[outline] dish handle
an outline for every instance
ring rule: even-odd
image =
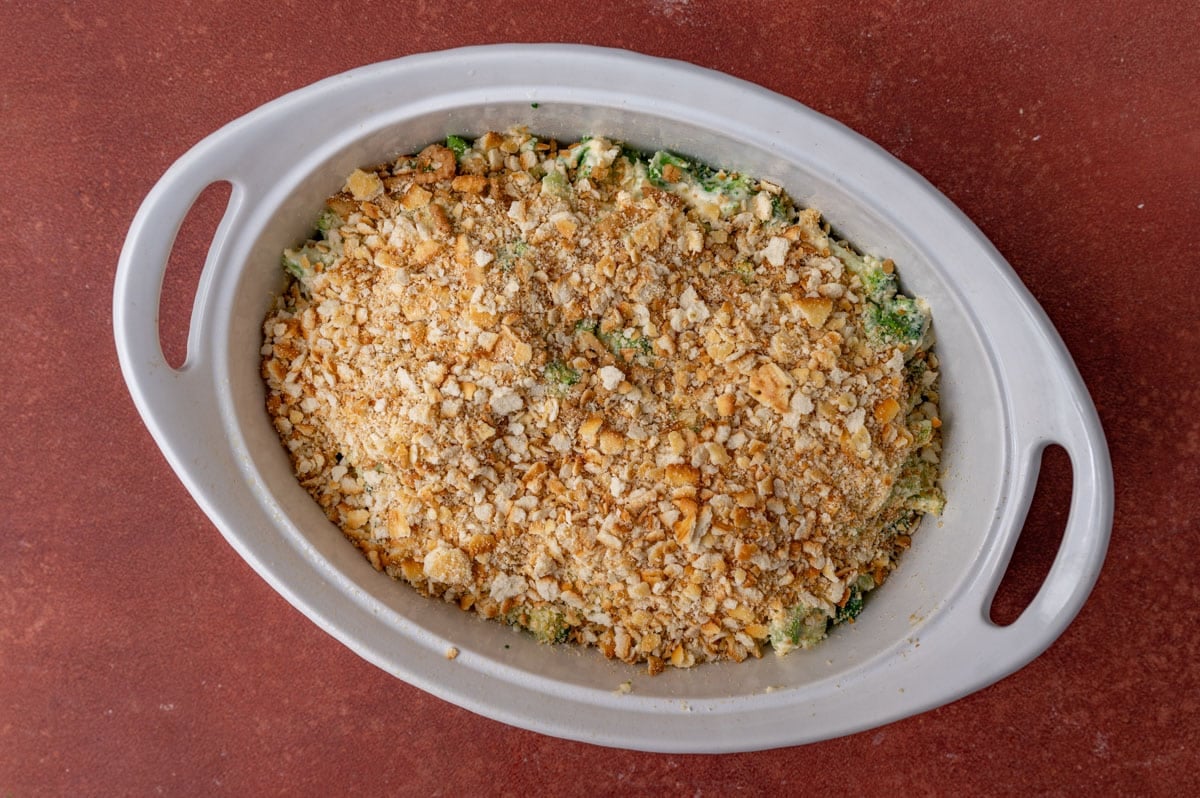
[[[1007,569],[1018,535],[1011,535],[1005,545],[994,548],[977,578],[983,585],[964,594],[977,598],[948,615],[952,630],[937,637],[959,653],[965,648],[978,653],[977,662],[987,664],[964,676],[971,682],[959,686],[962,695],[1004,678],[1039,656],[1062,634],[1080,610],[1097,579],[1107,551],[1113,516],[1113,480],[1110,458],[1099,418],[1075,367],[1069,358],[1049,358],[1041,378],[1058,376],[1064,384],[1056,400],[1023,417],[1031,420],[1012,431],[1018,472],[1014,475],[1014,495],[1021,497],[1010,508],[1001,528],[1022,528],[1037,484],[1043,452],[1049,445],[1062,445],[1072,463],[1072,493],[1067,523],[1052,566],[1033,600],[1013,623],[1001,627],[990,620],[990,605]],[[1030,401],[1045,401],[1046,393],[1029,391]],[[1050,347],[1066,351],[1060,340]]]
[[[214,272],[225,259],[226,242],[246,204],[244,182],[230,175],[235,169],[236,123],[204,139],[175,162],[150,191],[133,220],[119,259],[113,294],[113,331],[122,372],[140,414],[169,461],[193,459],[183,455],[205,440],[202,430],[211,429],[217,414],[209,362],[213,353],[203,346],[203,310],[214,281]],[[163,353],[159,335],[159,310],[163,280],[178,231],[196,199],[206,187],[222,180],[232,185],[224,215],[213,236],[196,290],[189,327],[185,362],[177,369],[170,366]]]

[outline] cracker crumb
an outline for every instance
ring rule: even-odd
[[[374,567],[467,611],[522,627],[546,643],[575,642],[655,672],[721,660],[742,660],[813,643],[835,619],[854,618],[864,590],[884,582],[912,538],[917,509],[936,505],[919,487],[930,484],[941,453],[937,360],[926,342],[900,341],[906,319],[873,318],[895,290],[895,264],[858,255],[832,239],[815,210],[794,208],[779,186],[715,171],[711,179],[751,187],[725,196],[682,191],[695,168],[686,159],[636,161],[601,136],[573,144],[541,141],[522,130],[484,134],[458,156],[441,145],[351,174],[321,219],[321,237],[283,255],[294,281],[265,318],[261,370],[268,389],[267,409],[301,484]]]

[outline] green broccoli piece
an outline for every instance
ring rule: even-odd
[[[543,372],[544,378],[549,382],[555,384],[564,388],[573,386],[581,380],[581,375],[578,370],[561,361],[555,360],[547,364]]]
[[[582,163],[590,148],[593,137],[588,135],[581,137],[575,145],[570,149],[571,157],[566,159],[570,166],[578,166]]]
[[[597,336],[606,347],[616,355],[626,360],[630,359],[625,352],[633,351],[632,357],[649,357],[652,353],[652,345],[649,340],[641,336],[631,337],[621,330],[616,330],[610,333],[597,333]]]
[[[859,274],[865,293],[869,300],[878,304],[884,304],[897,294],[898,283],[894,273],[887,273],[879,264],[874,266]]]
[[[301,282],[302,286],[306,288],[308,283],[316,272],[318,263],[323,269],[331,266],[337,259],[338,253],[330,249],[328,245],[322,242],[309,241],[299,249],[290,249],[284,250],[281,260],[282,267]]]
[[[708,164],[700,161],[685,161],[686,166],[681,166],[691,177],[694,181],[703,186],[707,183],[717,179],[719,171]]]
[[[923,419],[910,424],[910,431],[914,437],[914,445],[917,447],[925,446],[931,442],[933,435],[933,425],[931,420],[927,419]]]
[[[924,337],[929,323],[928,315],[914,299],[901,295],[893,297],[883,305],[868,302],[865,313],[864,326],[868,337],[876,346],[901,345],[915,345]]]
[[[593,168],[585,163],[586,156],[591,145],[585,143],[576,150],[572,165],[576,167],[576,179],[580,180],[588,178]]]
[[[908,458],[901,467],[893,485],[892,492],[898,498],[905,499],[919,494],[936,482],[937,470],[935,465],[925,460],[918,453],[914,452]]]
[[[685,173],[689,173],[692,168],[691,162],[681,157],[665,151],[658,151],[650,158],[647,168],[647,175],[652,185],[662,188],[681,181],[667,181],[663,176],[663,168],[669,165],[674,166]]]
[[[306,261],[302,261],[298,255],[288,253],[295,253],[295,250],[286,250],[281,259],[281,264],[284,270],[302,282],[306,281],[311,275],[311,265]]]
[[[859,615],[862,611],[864,606],[864,593],[856,584],[850,588],[850,596],[842,606],[837,608],[835,615],[831,622],[835,625],[847,622],[853,622]]]
[[[522,606],[516,607],[506,615],[506,621],[510,624],[530,632],[540,643],[551,644],[567,642],[571,628],[563,612],[549,604],[534,607]]]
[[[892,500],[905,509],[923,513],[940,515],[944,508],[945,502],[944,494],[937,485],[938,470],[936,465],[927,461],[917,453],[913,453],[903,464],[892,489]]]
[[[935,486],[925,493],[912,497],[908,501],[908,506],[920,513],[936,515],[940,516],[944,510],[946,501],[943,492]]]
[[[798,605],[787,612],[783,618],[769,626],[768,633],[772,646],[778,654],[784,654],[796,648],[810,648],[823,639],[826,635],[830,617],[821,609]]]
[[[300,281],[304,289],[317,270],[319,264],[323,269],[331,266],[341,254],[342,246],[340,238],[337,234],[338,229],[344,224],[344,220],[332,209],[326,208],[318,217],[314,224],[316,236],[300,247],[284,250],[281,259],[281,265],[287,272]]]
[[[908,510],[885,528],[885,535],[892,536],[910,533],[917,522],[919,515],[916,511]]]
[[[447,135],[445,146],[456,154],[456,159],[460,160],[470,145],[465,139],[456,135]]]
[[[865,310],[864,328],[870,341],[877,347],[918,344],[924,337],[929,325],[928,313],[917,300],[898,293],[898,284],[895,274],[884,270],[882,262],[870,257],[864,257],[838,242],[830,242],[831,252],[843,262],[861,281],[865,295],[869,301]]]
[[[315,225],[316,230],[326,235],[330,230],[336,230],[344,224],[344,221],[337,213],[330,209],[326,209],[319,217]]]
[[[905,366],[904,377],[908,395],[907,411],[910,411],[923,402],[926,388],[925,382],[929,367],[926,357],[919,354],[906,362]]]
[[[708,164],[698,161],[692,161],[687,170],[699,185],[707,191],[731,192],[730,191],[749,193],[754,191],[754,181],[750,178],[735,172],[730,172],[724,169],[715,168]]]
[[[598,338],[608,351],[628,362],[631,356],[624,353],[632,352],[632,358],[640,358],[645,359],[654,354],[654,345],[648,338],[638,335],[630,335],[623,330],[613,330],[609,332],[601,332],[599,320],[591,319],[580,319],[575,324],[575,332],[588,332]]]
[[[772,220],[776,222],[788,222],[794,217],[796,212],[794,207],[790,198],[781,193],[772,196],[771,202],[772,210]]]
[[[570,197],[571,187],[565,176],[559,171],[550,171],[542,178],[541,185],[541,194],[548,195],[564,198]]]
[[[849,588],[850,594],[844,604],[838,608],[830,625],[837,625],[848,621],[853,622],[861,613],[864,607],[865,595],[876,587],[875,579],[868,574],[860,574]]]
[[[510,244],[501,247],[496,258],[496,262],[502,272],[507,272],[511,271],[516,261],[525,255],[529,248],[528,244],[523,240],[519,240]]]
[[[632,357],[645,359],[651,357],[653,352],[653,346],[651,340],[639,335],[629,335],[624,330],[618,329],[608,332],[602,332],[598,320],[585,318],[577,322],[575,326],[575,333],[586,332],[592,333],[610,351],[615,355],[627,361]],[[632,356],[625,355],[632,350]]]
[[[744,199],[753,192],[753,185],[751,179],[745,176],[735,173],[730,174],[723,171],[718,171],[707,177],[698,177],[698,183],[707,191]]]
[[[704,201],[715,202],[719,205],[721,214],[727,216],[745,210],[747,201],[756,191],[755,182],[750,178],[735,172],[729,172],[723,169],[718,170],[702,162],[687,159],[666,151],[657,151],[647,162],[647,178],[652,185],[661,188],[676,189],[682,186],[684,199],[695,199],[696,189],[707,195]],[[663,173],[669,166],[680,170],[679,178],[668,180]]]
[[[650,159],[648,165],[648,176],[652,184],[661,187],[677,184],[689,179],[708,192],[716,192],[744,197],[753,191],[752,181],[745,176],[716,169],[702,162],[689,160],[667,151],[658,151]],[[663,175],[663,170],[668,165],[676,167],[685,175],[678,180],[668,181]]]
[[[843,243],[830,241],[830,250],[854,274],[859,277],[867,298],[878,305],[884,306],[897,292],[898,286],[895,274],[883,270],[883,263],[875,258],[861,255]]]

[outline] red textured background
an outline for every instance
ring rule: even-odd
[[[1200,603],[1195,552],[1200,532],[1200,305],[1196,290],[1200,212],[1200,6],[1182,1],[1014,2],[744,3],[665,0],[624,4],[288,2],[9,2],[0,3],[0,387],[4,400],[0,466],[0,795],[654,794],[658,795],[829,794],[1194,794],[1200,790]],[[720,757],[663,756],[602,749],[508,728],[430,697],[363,662],[294,611],[237,557],[187,495],[144,430],[120,379],[111,333],[111,288],[120,244],[139,202],[168,165],[207,133],[280,94],[352,67],[420,51],[487,42],[543,40],[620,46],[718,68],[795,98],[872,138],[930,179],[983,229],[1041,302],[1074,355],[1105,423],[1116,471],[1116,518],[1109,556],[1094,593],[1074,624],[1047,653],[1016,675],[957,703],[880,729],[808,747]],[[1055,453],[995,615],[1010,620],[1036,589],[1065,521],[1069,466]],[[162,311],[168,327],[185,320],[206,240],[221,208],[219,191],[201,201],[179,240]]]

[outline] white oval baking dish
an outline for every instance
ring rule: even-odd
[[[1112,521],[1112,477],[1105,440],[1090,398],[1059,336],[1001,256],[950,202],[916,174],[863,137],[785,97],[695,66],[606,49],[547,45],[501,45],[431,53],[360,68],[289,94],[227,125],[184,154],[153,188],[134,220],[121,255],[114,291],[114,327],[122,371],[146,424],[184,484],[234,548],[288,601],[362,657],[414,685],[488,717],[545,733],[611,746],[674,752],[727,752],[805,743],[865,729],[935,707],[993,683],[1036,657],[1060,635],[1088,596],[1103,561]],[[512,630],[427,599],[372,569],[298,485],[265,411],[259,369],[260,323],[282,281],[279,252],[305,238],[323,201],[356,166],[382,161],[453,134],[474,134],[515,124],[562,138],[601,133],[646,149],[665,147],[778,182],[802,203],[818,207],[837,230],[863,249],[898,262],[906,291],[925,297],[933,308],[943,375],[946,515],[926,521],[893,578],[873,595],[864,616],[809,652],[653,676],[590,651],[543,646]],[[1073,493],[1066,532],[1048,577],[1028,609],[1009,627],[992,625],[987,612],[1025,518],[1044,446],[1065,446],[1074,468]],[[185,365],[173,370],[163,359],[157,332],[158,293],[176,231],[196,197],[210,183],[224,180],[234,189],[214,237],[195,298]],[[462,652],[452,663],[443,656],[450,645]]]

